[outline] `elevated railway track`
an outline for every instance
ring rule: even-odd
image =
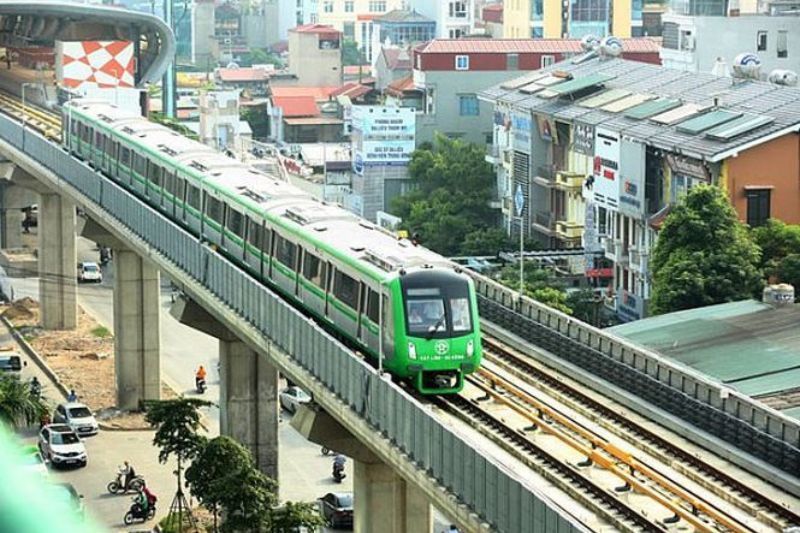
[[[616,529],[632,531],[670,530],[713,531],[773,531],[800,524],[800,516],[719,469],[593,398],[568,380],[488,335],[485,340],[485,367],[467,380],[467,386],[460,396],[439,400],[447,409],[593,511]],[[29,105],[24,106],[15,96],[0,92],[0,111],[55,141],[60,140],[61,120],[58,114]]]

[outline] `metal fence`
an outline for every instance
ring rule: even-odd
[[[516,292],[490,279],[472,273],[479,296],[481,315],[525,339],[639,397],[794,476],[800,472],[800,422],[662,356],[607,333],[526,297],[520,301]]]
[[[468,442],[442,425],[418,402],[392,383],[379,378],[376,371],[272,292],[205,245],[127,192],[37,134],[26,131],[24,141],[20,125],[0,115],[0,137],[43,165],[85,197],[85,201],[94,203],[144,241],[162,257],[202,284],[219,300],[219,304],[229,307],[287,353],[297,364],[317,378],[340,400],[403,451],[414,464],[434,478],[485,521],[500,531],[517,532],[552,531],[587,531],[574,517],[531,487],[523,485],[515,475],[473,449]]]

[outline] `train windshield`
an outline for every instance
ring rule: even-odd
[[[429,338],[443,338],[463,335],[472,331],[468,282],[456,276],[438,273],[419,273],[415,275],[409,275],[402,282],[406,314],[407,330],[409,334]]]

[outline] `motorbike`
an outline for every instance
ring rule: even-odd
[[[143,488],[145,484],[143,476],[135,475],[126,488],[125,483],[125,475],[121,470],[117,475],[116,479],[109,483],[107,487],[108,492],[112,494],[121,494],[130,491],[137,492]]]
[[[324,456],[328,456],[335,452],[332,450],[324,446],[322,446],[321,449],[321,454]]]
[[[346,476],[345,471],[345,465],[344,461],[340,461],[334,460],[333,466],[332,473],[333,480],[337,483],[341,483]]]
[[[196,378],[196,389],[199,394],[201,394],[205,393],[207,387],[205,378]]]
[[[124,517],[124,521],[125,525],[131,525],[134,521],[139,520],[143,522],[150,520],[155,516],[156,510],[155,504],[149,505],[147,511],[144,510],[139,502],[138,502],[136,497],[133,498],[133,503]]]

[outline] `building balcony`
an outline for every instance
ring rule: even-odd
[[[555,232],[557,237],[567,240],[577,240],[581,239],[584,227],[583,225],[572,221],[557,220],[555,224]]]
[[[621,239],[613,239],[609,237],[606,237],[604,247],[605,245],[605,257],[608,259],[621,266],[627,266],[629,262],[629,256],[624,247]]]
[[[499,146],[494,144],[487,147],[487,150],[485,156],[485,161],[490,164],[494,165],[498,165],[502,164],[501,151]]]
[[[537,231],[545,234],[549,236],[555,236],[555,230],[556,222],[554,216],[549,212],[540,212],[535,212],[533,219],[533,228]]]
[[[554,185],[555,168],[551,165],[540,165],[536,170],[533,180],[536,183],[545,187],[553,187]]]
[[[555,187],[561,190],[575,192],[580,192],[582,188],[585,176],[583,174],[567,171],[559,171],[561,170],[555,172]]]
[[[646,273],[648,268],[648,252],[640,247],[636,246],[631,246],[629,249],[629,266],[634,269],[642,273]]]

